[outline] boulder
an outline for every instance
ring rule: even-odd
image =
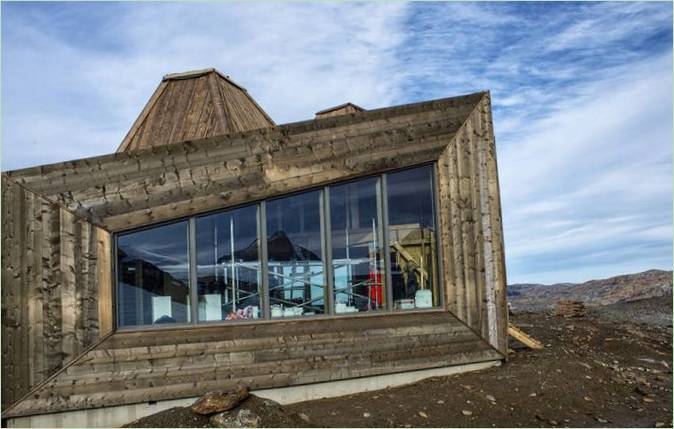
[[[241,384],[237,384],[234,389],[209,392],[198,399],[191,407],[192,411],[201,415],[208,415],[222,412],[234,409],[236,407],[249,396],[249,390],[248,386]]]
[[[249,427],[270,427],[274,428],[283,427],[315,427],[316,425],[309,421],[300,415],[288,412],[278,403],[268,399],[260,398],[254,395],[251,395],[235,409],[221,412],[211,416],[210,420],[210,424],[215,427],[232,427],[236,428]]]
[[[240,408],[236,410],[224,411],[211,416],[210,421],[211,425],[215,427],[228,428],[241,428],[254,427],[252,428],[261,427],[262,419],[258,414],[251,410],[246,408]]]

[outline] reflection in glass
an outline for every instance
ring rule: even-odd
[[[269,296],[272,317],[292,317],[306,315],[321,314],[325,312],[324,292],[325,280],[321,242],[321,201],[322,192],[317,190],[270,201],[266,205],[266,223],[267,237]]]
[[[186,220],[176,223],[147,229],[119,236],[117,240],[117,258],[119,309],[119,326],[135,326],[156,324],[187,323],[190,317],[189,304],[188,224]]]
[[[439,295],[436,264],[437,252],[434,216],[434,203],[432,185],[432,166],[424,166],[387,175],[387,196],[389,225],[388,232],[389,238],[391,270],[392,293],[395,309],[425,308],[439,305],[438,299]]]
[[[383,265],[380,230],[378,219],[378,178],[370,178],[332,187],[329,195],[330,203],[331,238],[334,291],[335,314],[383,309],[385,305],[384,283],[382,279]]]
[[[261,302],[259,293],[260,277],[260,262],[258,254],[258,230],[257,226],[258,210],[256,205],[196,218],[197,275],[198,295],[198,321],[211,321],[245,319],[256,319],[260,317]]]

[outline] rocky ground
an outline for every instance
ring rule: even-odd
[[[610,305],[591,308],[590,310],[591,314],[600,319],[621,322],[634,322],[644,324],[649,324],[663,326],[672,326],[672,299],[671,294],[669,296],[645,299],[631,302],[622,302]]]
[[[547,311],[553,309],[558,300],[569,300],[582,301],[587,307],[602,307],[620,303],[626,303],[672,295],[672,271],[650,270],[638,273],[621,275],[605,279],[593,280],[582,283],[560,283],[551,285],[535,284],[514,284],[508,285],[508,300],[513,309],[517,311]]]
[[[570,319],[537,313],[515,315],[512,322],[546,344],[545,350],[535,352],[518,346],[505,365],[484,371],[432,379],[394,389],[297,404],[288,407],[290,411],[301,411],[318,425],[337,427],[645,427],[672,427],[672,328],[608,321],[592,318]]]
[[[259,426],[276,427],[314,426],[319,427],[672,427],[672,341],[671,296],[650,302],[625,303],[620,306],[591,312],[587,317],[569,319],[547,313],[525,313],[513,315],[511,321],[546,345],[544,350],[534,351],[512,343],[514,351],[503,366],[478,372],[429,379],[406,386],[330,399],[319,400],[273,408],[274,419],[259,421]],[[210,427],[208,419],[198,419],[188,409],[174,409],[134,422],[134,427]],[[658,324],[627,322],[625,318],[649,312],[660,314],[652,319]],[[258,404],[257,413],[268,412]]]

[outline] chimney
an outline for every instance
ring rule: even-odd
[[[338,116],[351,113],[356,113],[366,111],[361,107],[349,102],[333,107],[326,109],[320,111],[315,114],[316,119],[321,118],[329,117]]]

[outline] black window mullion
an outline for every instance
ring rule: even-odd
[[[112,312],[114,316],[113,325],[114,329],[116,330],[123,326],[121,315],[121,307],[117,302],[121,294],[119,291],[120,285],[118,269],[118,255],[117,242],[118,236],[115,234],[112,241],[113,242],[111,259],[112,263],[112,275],[114,280],[114,284],[112,300]]]
[[[334,314],[334,287],[333,268],[331,236],[332,232],[330,214],[330,196],[329,187],[325,187],[323,191],[322,206],[321,204],[322,214],[321,218],[323,231],[322,238],[322,244],[324,259],[324,269],[326,285],[326,295],[325,300],[327,307],[327,314],[332,315]]]
[[[433,162],[432,167],[431,187],[433,198],[433,203],[432,207],[435,237],[435,268],[437,273],[438,285],[438,291],[439,295],[438,300],[439,306],[444,307],[445,305],[445,286],[443,280],[443,260],[440,243],[440,232],[438,210],[440,206],[439,191],[437,185],[437,179],[438,175],[437,164]]]
[[[198,323],[198,277],[196,243],[196,218],[192,217],[189,219],[188,230],[188,243],[189,254],[188,258],[189,262],[189,279],[190,277],[189,285],[190,307],[190,323],[194,324]]]
[[[380,200],[381,208],[380,213],[381,217],[380,222],[382,233],[382,255],[384,260],[386,300],[387,306],[386,305],[387,311],[393,310],[393,296],[392,289],[391,266],[389,245],[388,212],[387,185],[387,174],[382,174],[380,181]]]
[[[258,225],[259,248],[261,275],[261,301],[262,319],[270,319],[270,304],[269,287],[268,264],[267,236],[266,219],[266,205],[265,201],[261,201],[259,206]]]

